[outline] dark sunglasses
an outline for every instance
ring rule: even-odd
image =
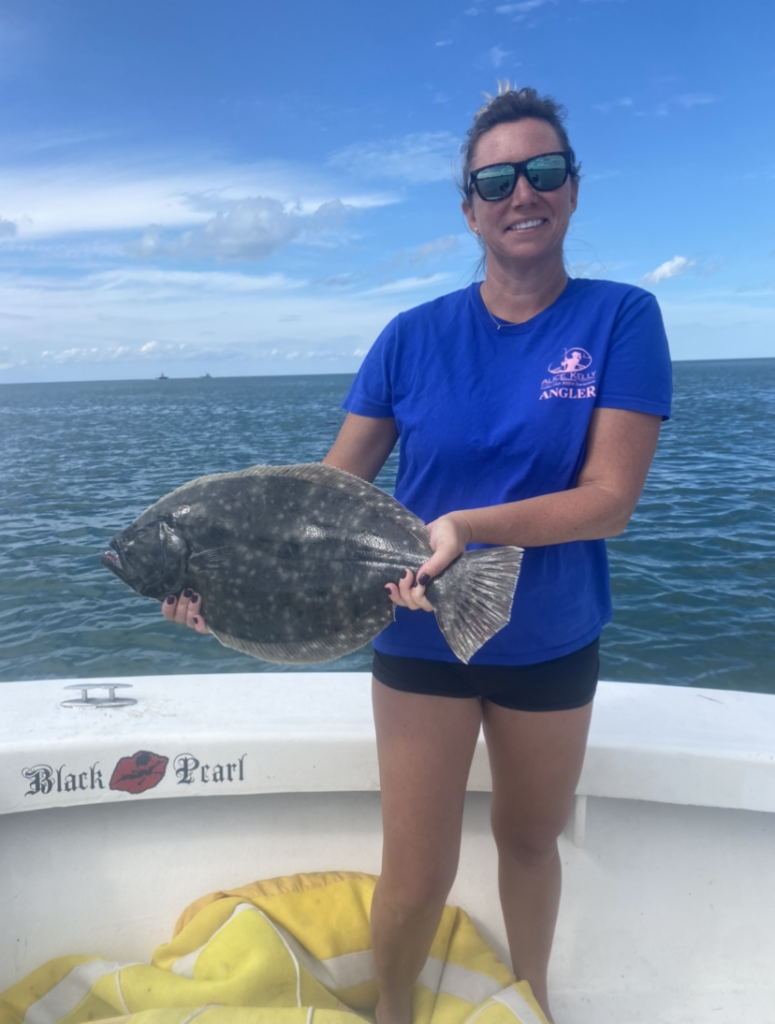
[[[489,202],[496,201],[506,198],[512,194],[521,173],[536,191],[550,191],[558,189],[565,183],[572,169],[570,152],[564,151],[538,155],[526,161],[515,163],[503,163],[487,166],[471,172],[469,179],[469,197],[473,187],[482,200]]]

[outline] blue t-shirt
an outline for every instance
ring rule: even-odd
[[[660,311],[654,296],[638,288],[605,281],[571,279],[556,302],[526,323],[497,327],[480,298],[479,283],[400,314],[384,330],[367,355],[343,406],[361,416],[395,419],[401,440],[395,497],[427,523],[447,512],[506,503],[573,488],[585,460],[588,427],[594,407],[616,408],[669,417],[671,396],[671,363]],[[510,622],[473,656],[472,664],[530,664],[566,655],[593,641],[612,616],[605,541],[579,541],[525,550]],[[456,662],[432,614],[397,608],[396,620],[373,641],[376,648],[387,654]]]

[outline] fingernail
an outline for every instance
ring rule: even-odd
[[[418,578],[418,584],[425,587],[431,578],[428,573],[422,573]]]
[[[195,625],[199,625],[199,617],[195,616],[192,619],[193,624]]]
[[[191,599],[191,605],[196,604],[199,600],[199,595],[193,595]]]
[[[191,588],[187,588],[183,590],[182,596],[188,599],[192,597],[193,592]]]
[[[407,577],[408,571],[407,569],[403,569],[401,572],[401,579],[405,579]]]
[[[168,605],[174,605],[176,602],[177,598],[173,595],[168,595],[165,602]]]

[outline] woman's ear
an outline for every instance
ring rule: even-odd
[[[464,199],[461,203],[461,209],[466,219],[469,228],[474,234],[479,235],[479,231],[475,215],[474,216],[473,205],[469,199]]]

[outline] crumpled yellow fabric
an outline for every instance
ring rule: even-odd
[[[0,995],[0,1024],[188,1024],[196,1019],[197,1024],[352,1024],[372,1020],[377,994],[369,928],[369,915],[375,877],[350,872],[306,874],[283,877],[205,896],[183,911],[170,942],[157,947],[149,964],[119,964],[95,957],[69,956],[53,959]],[[414,1024],[548,1024],[526,982],[517,983],[461,909],[447,906],[429,954],[413,993]]]

